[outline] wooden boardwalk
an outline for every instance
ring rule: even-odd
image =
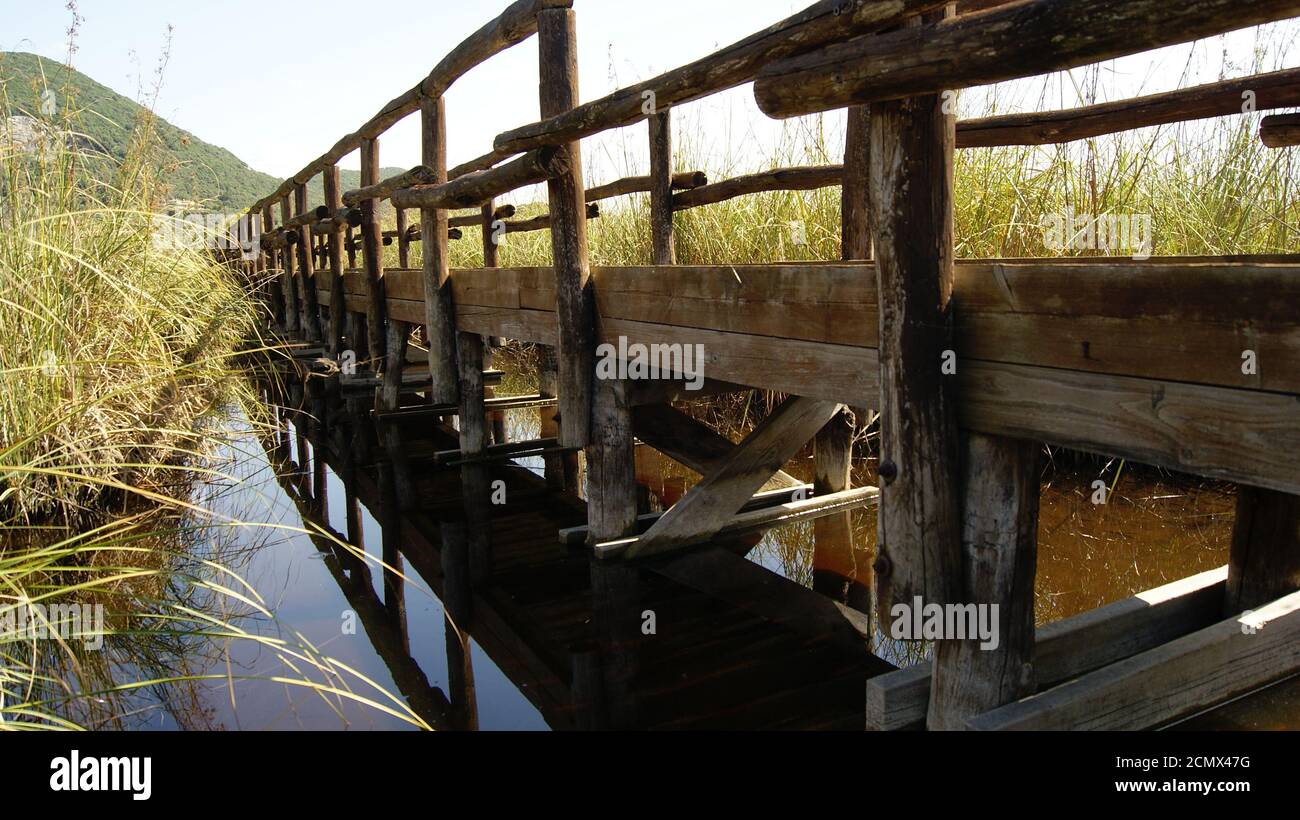
[[[845,582],[874,589],[878,623],[890,623],[897,607],[998,608],[996,650],[957,634],[938,636],[932,664],[875,677],[830,663],[816,677],[826,686],[858,673],[876,729],[923,723],[930,728],[1157,727],[1300,671],[1300,309],[1300,255],[1149,258],[1140,246],[1086,259],[955,260],[953,167],[956,150],[1003,145],[1046,145],[1168,123],[1300,106],[1300,70],[1292,69],[1085,108],[956,121],[949,91],[1098,62],[1299,15],[1300,0],[1166,2],[1162,0],[823,0],[736,43],[666,73],[584,104],[578,90],[576,17],[570,0],[519,0],[447,54],[427,76],[250,209],[263,228],[256,260],[235,260],[264,300],[269,328],[313,355],[341,394],[405,421],[379,428],[351,483],[389,501],[394,545],[419,542],[466,580],[450,586],[449,612],[502,612],[502,636],[527,634],[558,701],[588,703],[579,725],[658,725],[657,683],[631,697],[623,684],[655,673],[640,657],[659,650],[689,658],[711,638],[760,627],[708,606],[737,600],[772,583],[715,542],[796,520],[813,520],[819,554],[852,552],[851,509],[879,504],[875,565]],[[1222,582],[1195,581],[1039,630],[1033,610],[1040,455],[1044,442],[1237,483],[1239,490],[1231,559]],[[758,108],[776,118],[846,109],[844,163],[714,180],[673,166],[673,108],[752,81]],[[673,214],[761,191],[831,187],[841,187],[841,260],[810,264],[678,266]],[[449,168],[444,93],[467,72],[533,35],[538,38],[540,120],[498,135],[487,154]],[[701,653],[700,699],[733,667],[807,686],[796,658],[846,629],[846,611],[790,590],[760,599],[764,621],[798,633],[771,669],[761,657]],[[578,596],[621,598],[629,586],[680,605],[692,624],[690,640],[596,631],[597,650],[567,650],[585,643]],[[651,253],[644,266],[592,267],[586,231],[607,198],[645,193]],[[674,401],[759,388],[786,397],[742,442],[731,442],[687,416]],[[588,503],[503,514],[488,501],[493,463],[527,453],[545,458],[544,486]],[[651,173],[586,189],[580,139],[645,123]],[[648,516],[635,480],[637,440],[699,472],[701,481],[661,515]],[[537,396],[496,396],[491,364],[494,339],[537,346]],[[391,179],[379,179],[379,137],[397,122],[419,113],[422,164]],[[878,487],[850,487],[854,409],[879,411]],[[504,233],[546,230],[551,238],[550,267],[501,268],[497,244]],[[509,443],[493,415],[514,401],[539,412],[539,438]],[[544,182],[549,213],[522,221],[496,198]],[[1298,144],[1293,114],[1260,118],[1262,142],[1284,151]],[[780,469],[813,440],[816,480],[805,488]],[[448,242],[481,240],[483,268],[452,270]],[[338,161],[360,149],[363,187],[341,191]],[[456,516],[441,465],[460,467],[461,525]],[[658,351],[670,364],[633,375],[639,351]],[[377,209],[386,199],[397,212],[396,230],[383,231]],[[311,207],[306,184],[322,175],[326,202]],[[397,244],[398,267],[385,270],[384,245]],[[439,548],[449,528],[460,548]]]

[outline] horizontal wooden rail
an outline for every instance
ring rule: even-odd
[[[658,111],[750,82],[762,66],[771,61],[806,51],[856,35],[886,29],[907,17],[943,7],[946,2],[926,0],[821,0],[799,13],[697,61],[577,107],[566,113],[499,135],[493,143],[497,151],[514,153],[550,145],[559,145],[647,118],[644,107],[649,99]]]
[[[1203,85],[1185,89],[1065,110],[1007,115],[960,121],[957,128],[957,148],[1052,144],[1101,136],[1133,129],[1243,113],[1249,100],[1253,110],[1267,110],[1300,105],[1300,68],[1281,71]]]
[[[817,51],[772,62],[760,71],[753,88],[760,108],[771,117],[787,117],[815,113],[846,106],[987,84],[1066,69],[1284,19],[1300,13],[1300,0],[1256,0],[1245,5],[1237,0],[1186,0],[1172,4],[1164,0],[1024,0],[989,11],[951,20],[838,43]]]
[[[455,179],[439,185],[401,189],[391,195],[392,205],[399,208],[463,209],[477,206],[499,195],[528,185],[540,183],[567,172],[568,162],[566,153],[550,148],[528,153],[506,164]]]
[[[625,178],[587,189],[585,196],[588,203],[628,194],[650,192],[654,180],[649,176],[634,176]],[[702,187],[708,183],[708,177],[701,171],[679,172],[672,176],[672,187],[677,190],[688,190]]]
[[[1300,300],[1300,265],[1108,259],[1017,263],[969,261],[956,264],[955,290],[960,421],[968,429],[1121,456],[1186,472],[1300,493],[1300,475],[1290,455],[1300,446],[1300,330],[1293,313]],[[592,268],[602,342],[704,346],[704,372],[739,384],[859,405],[878,390],[875,276],[869,264],[790,264],[754,266]],[[548,268],[457,269],[452,277],[459,330],[554,345],[554,276]],[[386,273],[389,313],[400,320],[418,322],[424,308],[420,276],[397,269]],[[364,277],[354,272],[345,276],[349,310],[364,303]],[[1256,368],[1243,373],[1243,355],[1252,351]],[[316,274],[324,302],[330,275]]]
[[[1294,147],[1300,144],[1300,114],[1269,116],[1262,121],[1260,135],[1262,141],[1267,147],[1274,148]]]
[[[843,176],[843,165],[818,166],[783,168],[732,178],[679,193],[673,196],[673,210],[683,210],[713,204],[748,194],[781,190],[811,190],[840,184]]]
[[[367,199],[386,200],[394,191],[419,185],[428,185],[437,183],[437,176],[433,170],[423,165],[418,165],[410,169],[373,185],[363,187],[345,192],[342,196],[343,203],[347,206],[354,206]]]
[[[253,206],[251,210],[255,211],[290,194],[296,185],[303,184],[361,146],[363,140],[375,138],[406,116],[417,111],[422,100],[440,97],[454,82],[473,68],[499,53],[525,40],[537,32],[537,12],[549,8],[566,8],[572,6],[572,0],[517,0],[499,16],[479,29],[444,57],[418,85],[391,101],[354,133],[344,137],[330,149]]]

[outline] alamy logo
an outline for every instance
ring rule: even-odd
[[[916,596],[911,604],[899,603],[892,605],[890,612],[894,619],[890,634],[896,640],[963,640],[978,639],[982,650],[989,651],[996,650],[1000,643],[999,630],[999,604],[924,604],[921,596]]]
[[[132,793],[132,799],[138,801],[148,800],[151,795],[151,758],[126,757],[104,758],[88,757],[82,758],[78,750],[73,749],[67,757],[55,757],[51,762],[50,790],[58,792],[65,791],[123,791]]]
[[[685,388],[690,391],[702,390],[704,382],[704,348],[702,344],[629,344],[626,337],[620,336],[617,344],[603,343],[597,347],[596,377],[603,380],[636,380],[684,378],[686,382]]]
[[[97,650],[103,647],[105,613],[103,604],[42,604],[26,602],[0,608],[0,636],[9,641],[46,640],[56,638],[65,642],[81,640],[87,650]]]
[[[154,219],[153,242],[156,249],[198,249],[239,250],[243,261],[253,261],[261,254],[262,219],[260,215],[208,213],[176,213],[155,215]]]
[[[1114,254],[1131,254],[1135,260],[1148,260],[1153,252],[1152,218],[1150,214],[1075,214],[1071,208],[1062,213],[1046,214],[1040,218],[1039,224],[1044,230],[1044,244],[1054,252],[1098,250]]]

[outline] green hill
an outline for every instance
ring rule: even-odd
[[[115,92],[83,74],[59,62],[24,52],[0,52],[0,100],[7,99],[9,111],[0,110],[0,124],[10,115],[23,115],[42,119],[42,92],[49,89],[61,107],[69,106],[78,113],[76,129],[117,161],[125,158],[133,131],[146,109],[138,103]],[[208,143],[158,117],[155,124],[162,151],[161,161],[163,177],[170,187],[170,199],[196,202],[213,211],[239,211],[277,187],[281,180],[252,169],[228,150]],[[360,171],[342,170],[341,183],[344,190],[360,186]],[[324,201],[319,177],[309,185],[309,203],[315,205]],[[401,168],[384,168],[382,177],[403,172]],[[312,157],[304,153],[304,163]]]

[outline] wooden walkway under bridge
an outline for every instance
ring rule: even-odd
[[[968,640],[938,640],[931,664],[864,679],[869,726],[951,728],[1160,727],[1298,672],[1300,668],[1300,255],[954,261],[952,157],[965,147],[1048,144],[1210,116],[1241,116],[1244,90],[1261,113],[1300,106],[1300,71],[1294,69],[1097,106],[958,122],[946,112],[944,92],[1087,64],[1299,15],[1300,0],[1192,0],[1174,5],[1160,0],[828,0],[690,64],[584,104],[578,95],[576,14],[567,0],[519,0],[448,54],[429,75],[249,210],[263,220],[262,255],[241,265],[265,299],[269,325],[331,372],[352,353],[364,372],[326,378],[404,423],[382,425],[376,445],[391,461],[395,507],[419,509],[419,487],[444,466],[484,465],[528,453],[545,457],[547,486],[574,495],[586,475],[585,529],[565,535],[611,567],[695,552],[721,535],[814,518],[819,552],[852,549],[849,509],[879,503],[875,572],[849,580],[873,587],[882,624],[897,604],[998,604],[1000,645],[991,652]],[[1136,601],[1036,630],[1033,608],[1040,449],[1045,442],[1234,482],[1240,487],[1231,559],[1222,579],[1196,578]],[[846,160],[839,166],[782,169],[718,182],[672,166],[672,108],[751,81],[759,108],[777,118],[847,108]],[[676,266],[673,213],[760,191],[841,186],[843,259],[819,264]],[[448,168],[444,93],[468,70],[535,34],[539,38],[539,121],[499,135],[487,155]],[[702,346],[706,394],[765,388],[789,396],[742,442],[725,441],[675,407],[685,381],[597,378],[598,344]],[[648,193],[652,252],[645,267],[592,268],[585,229],[605,198]],[[646,123],[651,173],[586,189],[580,139]],[[642,519],[632,457],[638,439],[702,474],[701,482],[659,517]],[[495,396],[492,339],[537,343],[541,349],[537,396]],[[853,432],[844,408],[873,408],[880,414],[879,488],[849,486]],[[398,120],[419,113],[423,164],[392,179],[379,179],[379,137]],[[500,268],[495,240],[502,229],[549,231],[554,264],[540,269]],[[536,442],[505,442],[493,414],[512,405],[537,407],[542,429]],[[549,214],[514,224],[498,196],[545,182]],[[799,492],[779,470],[812,440],[817,460],[813,493]],[[1291,151],[1298,141],[1293,114],[1271,113],[1259,125],[1265,145]],[[451,270],[447,243],[482,237],[484,269]],[[431,426],[455,417],[457,440],[440,453],[413,452],[407,439],[432,447]],[[360,148],[363,187],[340,191],[337,162]],[[471,546],[470,587],[490,584],[497,558]],[[397,210],[397,229],[385,235],[377,214],[384,199]],[[322,175],[326,202],[308,203],[306,183]],[[466,504],[486,504],[482,482],[464,488]],[[398,268],[384,269],[384,243],[398,244]],[[408,261],[418,239],[420,268]]]

